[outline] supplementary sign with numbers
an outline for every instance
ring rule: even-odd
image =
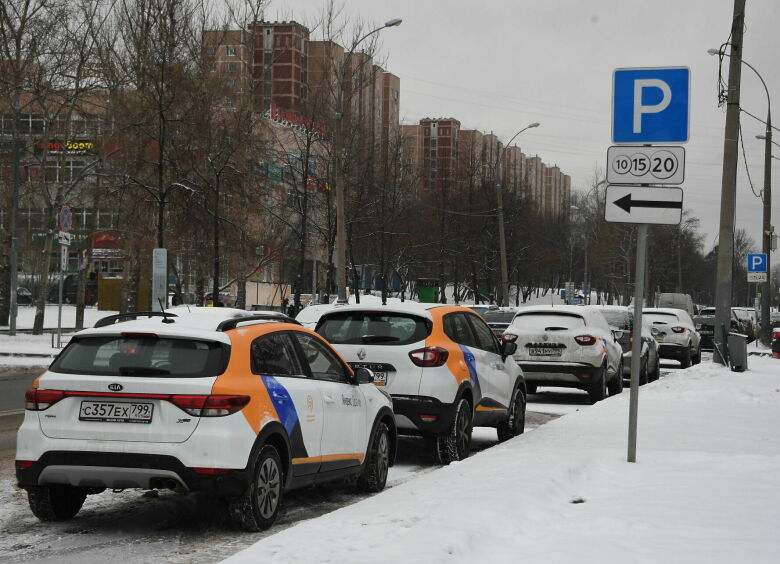
[[[747,255],[747,278],[748,282],[755,282],[757,283],[766,282],[768,278],[767,269],[767,255],[763,253],[753,253]]]
[[[613,77],[613,143],[684,143],[688,141],[689,131],[690,70],[685,67],[665,67],[663,68],[649,68],[615,69]]]
[[[608,148],[607,161],[607,182],[618,184],[680,184],[684,182],[685,152],[684,147],[630,146],[613,146]]]
[[[605,219],[609,222],[656,224],[669,225],[680,224],[682,211],[683,193],[681,188],[675,187],[648,187],[609,185],[606,191],[606,204]]]
[[[58,231],[58,241],[60,245],[69,246],[72,240],[72,234],[67,231]]]

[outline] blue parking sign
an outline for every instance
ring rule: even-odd
[[[747,272],[767,272],[767,255],[762,253],[756,253],[754,254],[748,254],[747,259]]]
[[[687,67],[616,69],[613,76],[613,143],[685,143],[689,139],[690,71]]]

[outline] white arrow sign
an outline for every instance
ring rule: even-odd
[[[657,224],[675,225],[681,222],[683,193],[681,188],[673,187],[645,187],[614,185],[608,185],[606,193],[606,203],[605,220],[611,222]]]

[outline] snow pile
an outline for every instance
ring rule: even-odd
[[[231,564],[262,562],[552,562],[752,562],[777,562],[780,551],[780,438],[780,361],[751,357],[749,372],[734,373],[711,363],[680,371],[640,389],[637,464],[626,463],[628,392],[558,419],[530,433],[438,471],[431,472],[368,499],[277,533],[226,560]]]

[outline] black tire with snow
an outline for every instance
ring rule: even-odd
[[[468,457],[470,449],[471,436],[473,427],[473,420],[472,407],[468,400],[462,398],[458,402],[455,415],[450,430],[443,434],[436,437],[436,447],[437,453],[440,463],[446,465],[454,461],[459,461]]]
[[[514,392],[509,410],[508,416],[506,420],[499,423],[497,430],[498,440],[502,442],[519,435],[523,433],[524,429],[526,408],[526,401],[521,389],[517,387]]]
[[[690,367],[692,363],[691,349],[690,344],[684,352],[680,360],[681,367],[685,369]]]
[[[603,365],[598,371],[589,389],[587,390],[590,397],[591,403],[595,403],[604,399],[607,397],[607,384],[606,380],[607,376],[606,371],[606,365]]]
[[[622,393],[624,387],[623,378],[623,371],[622,360],[618,370],[618,371],[608,385],[608,392],[610,396],[616,395]]]
[[[275,522],[281,504],[283,485],[283,473],[281,461],[276,448],[271,445],[264,445],[256,457],[253,466],[253,480],[243,495],[228,500],[228,510],[230,519],[237,528],[246,531],[255,532],[267,529]]]
[[[388,474],[390,458],[390,433],[388,427],[385,423],[380,422],[375,430],[369,450],[367,454],[367,461],[364,469],[358,480],[358,487],[364,491],[371,492],[378,492],[384,489]]]
[[[34,515],[42,521],[62,521],[71,519],[79,512],[86,498],[86,491],[81,488],[63,485],[53,485],[49,486],[36,486],[27,488],[28,499],[29,505]]]

